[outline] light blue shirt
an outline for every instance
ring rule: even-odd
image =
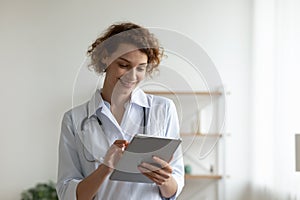
[[[166,137],[179,138],[179,127],[177,114],[175,106],[173,102],[166,98],[145,94],[141,89],[135,89],[132,94],[129,102],[125,104],[125,111],[120,126],[110,111],[108,103],[103,101],[99,90],[97,90],[90,100],[86,103],[76,107],[65,113],[63,118],[61,132],[59,147],[59,159],[57,189],[60,200],[76,200],[76,188],[79,182],[96,170],[103,160],[107,150],[114,141],[118,139],[124,139],[130,141],[135,134],[144,134],[162,136]],[[133,200],[159,200],[163,199],[156,184],[112,181],[107,177],[99,189],[95,199],[98,200],[124,200],[128,199]],[[173,170],[172,174],[178,185],[178,189],[175,195],[171,199],[175,199],[180,193],[184,185],[184,169],[181,148],[177,149],[170,164]],[[144,115],[143,106],[146,111],[146,127],[144,132]],[[100,126],[95,116],[97,115],[103,125]]]

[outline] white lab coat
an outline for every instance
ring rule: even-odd
[[[65,113],[63,117],[59,147],[59,159],[57,189],[60,200],[76,200],[76,188],[79,182],[95,170],[101,163],[110,145],[117,139],[125,139],[130,141],[134,134],[143,133],[143,107],[146,108],[147,119],[146,134],[177,138],[179,137],[179,129],[177,113],[174,103],[170,100],[165,98],[146,94],[141,89],[137,89],[132,93],[130,101],[126,105],[122,121],[120,125],[116,122],[109,109],[105,104],[98,89],[90,100],[86,103],[76,107]],[[112,181],[107,178],[103,183],[94,199],[98,200],[103,199],[122,200],[126,199],[139,200],[162,200],[157,184],[136,183],[116,181]],[[173,169],[173,176],[177,182],[178,186],[178,192],[170,199],[175,199],[180,193],[184,184],[184,170],[181,149],[180,147],[174,154],[173,159],[170,163]],[[96,118],[92,116],[98,116],[103,126],[100,126]],[[82,126],[82,121],[88,117],[88,118]],[[90,162],[95,160],[99,162]],[[83,126],[83,131],[80,130]]]

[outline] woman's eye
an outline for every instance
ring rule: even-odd
[[[136,69],[140,72],[146,71],[144,70],[147,68],[144,67],[139,67]]]
[[[148,65],[140,65],[137,67],[137,71],[138,71],[142,72],[146,70],[147,66]]]
[[[126,64],[120,64],[118,65],[122,68],[126,68],[130,65]]]

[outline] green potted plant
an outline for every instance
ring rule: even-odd
[[[22,200],[58,200],[58,197],[55,188],[55,184],[51,181],[47,182],[49,183],[39,183],[34,187],[29,189],[22,192],[21,196]]]

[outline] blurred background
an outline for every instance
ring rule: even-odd
[[[0,199],[11,200],[20,199],[21,192],[39,182],[56,181],[58,146],[61,119],[64,112],[71,108],[73,87],[79,68],[84,60],[87,48],[102,31],[112,23],[120,21],[131,21],[147,27],[159,27],[177,31],[190,38],[202,47],[213,61],[219,73],[225,88],[231,94],[226,101],[227,112],[226,129],[231,134],[227,141],[225,163],[227,176],[222,199],[234,200],[261,199],[300,199],[300,174],[295,169],[295,133],[300,132],[299,114],[300,110],[299,78],[300,26],[300,0],[189,0],[185,1],[159,0],[146,1],[128,0],[124,1],[66,0],[62,1],[28,0],[0,0],[0,89],[1,93],[0,118],[0,171],[1,175],[0,192]],[[194,199],[213,199],[209,193]]]

